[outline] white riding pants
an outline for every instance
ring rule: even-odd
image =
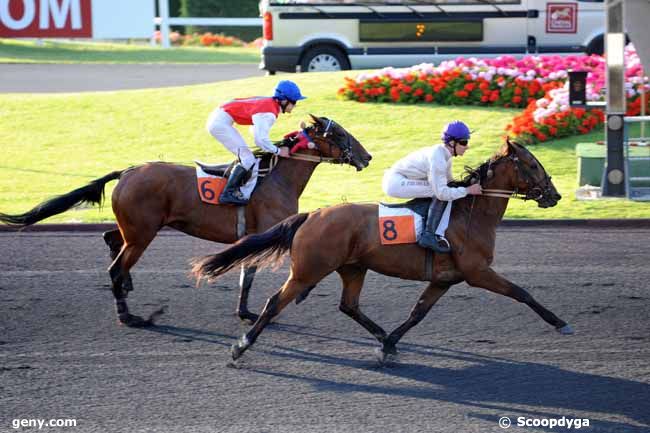
[[[429,198],[433,197],[433,189],[430,183],[426,180],[410,179],[397,172],[388,169],[384,174],[382,183],[382,187],[385,194],[391,197],[408,199],[419,198]],[[452,205],[452,201],[448,201],[440,223],[435,232],[439,236],[444,236],[449,224]]]
[[[206,123],[206,128],[209,133],[227,149],[237,157],[239,158],[243,166],[249,171],[255,163],[256,159],[252,152],[237,129],[233,126],[234,122],[233,118],[227,113],[220,108],[216,108],[209,116]]]

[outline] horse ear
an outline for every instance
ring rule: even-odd
[[[509,136],[507,136],[506,139],[506,143],[504,146],[504,152],[502,152],[506,155],[510,155],[514,153],[516,153],[516,143],[515,143],[511,141]]]
[[[318,125],[321,124],[321,119],[314,115],[310,113],[309,115],[312,119],[312,121],[314,125]]]

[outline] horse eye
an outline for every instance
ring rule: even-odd
[[[536,164],[534,164],[530,167],[534,170],[537,170],[538,169],[538,165]]]

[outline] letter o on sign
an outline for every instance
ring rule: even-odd
[[[10,14],[9,5],[10,0],[0,0],[0,23],[12,30],[21,30],[27,28],[34,20],[36,11],[35,4],[35,0],[17,0],[23,2],[23,15],[20,19],[16,19]]]

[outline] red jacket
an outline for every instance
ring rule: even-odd
[[[232,117],[235,123],[242,125],[252,125],[252,115],[260,113],[273,113],[276,118],[277,118],[280,112],[280,107],[278,102],[274,99],[270,97],[252,97],[248,98],[238,98],[223,104],[220,107]]]

